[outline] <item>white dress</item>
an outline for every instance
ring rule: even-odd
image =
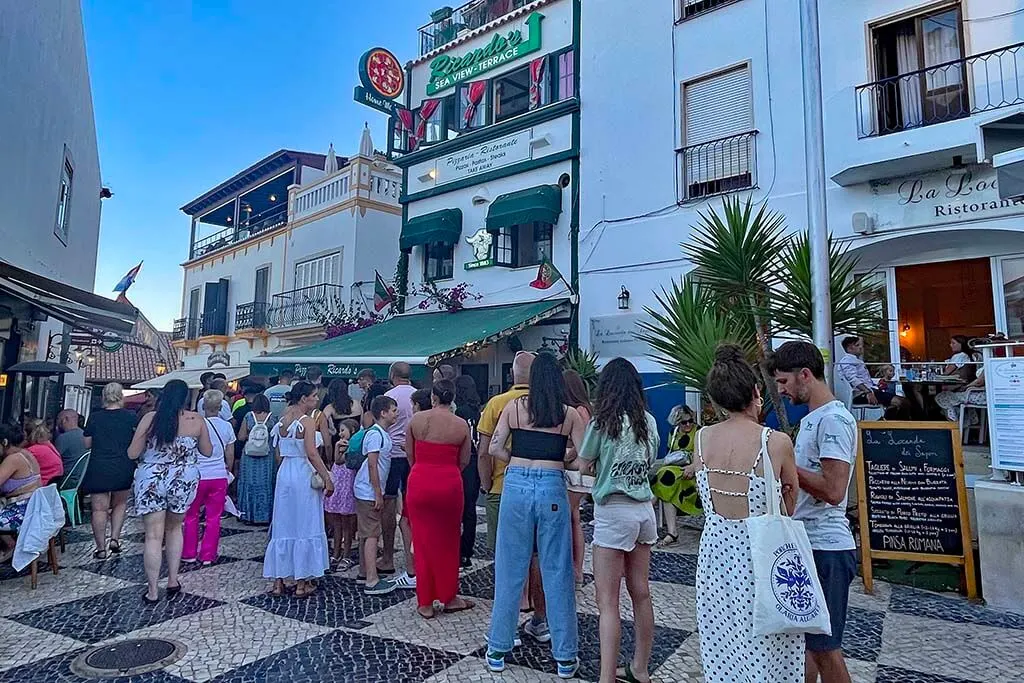
[[[276,427],[272,433],[279,437],[279,445],[282,462],[277,474],[269,543],[266,551],[263,572],[265,578],[286,578],[305,579],[321,577],[329,566],[328,544],[324,523],[322,490],[313,489],[310,482],[315,471],[306,456],[303,438],[304,426],[296,419],[287,430],[287,436],[281,437]],[[318,447],[322,436],[317,431]]]
[[[696,580],[697,620],[705,682],[713,683],[803,683],[804,677],[805,640],[802,634],[784,634],[756,637],[752,634],[754,583],[750,543],[745,519],[728,519],[715,513],[708,472],[749,478],[749,488],[746,494],[714,489],[717,494],[748,498],[748,516],[766,515],[766,482],[756,471],[766,448],[770,429],[763,430],[761,449],[750,472],[738,472],[705,467],[701,451],[702,434],[698,434],[695,451],[702,467],[695,477],[705,513],[705,522],[700,542]]]

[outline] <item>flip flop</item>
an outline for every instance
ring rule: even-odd
[[[453,608],[449,608],[445,606],[442,606],[442,612],[448,614],[452,614],[469,610],[475,607],[475,603],[471,601],[463,599],[464,605],[460,607]]]
[[[678,535],[666,533],[664,537],[657,542],[657,547],[662,548],[669,547],[673,546],[678,543]]]
[[[437,615],[437,613],[432,607],[429,615],[424,613],[417,609],[416,613],[422,618],[426,620],[434,619]]]
[[[641,681],[635,677],[631,669],[631,664],[629,662],[623,667],[616,669],[616,681],[623,683],[653,683],[649,676],[648,681]]]

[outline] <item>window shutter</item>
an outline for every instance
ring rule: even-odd
[[[685,137],[685,146],[690,146],[750,131],[753,127],[750,70],[745,66],[684,85]]]

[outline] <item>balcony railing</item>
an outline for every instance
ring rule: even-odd
[[[320,284],[274,295],[267,314],[268,327],[275,330],[323,325],[327,322],[326,317],[343,311],[347,302],[343,295],[345,290],[340,285]]]
[[[268,322],[268,313],[270,305],[265,302],[251,302],[237,305],[235,315],[235,330],[266,330]]]
[[[189,259],[194,259],[216,251],[225,247],[248,239],[253,236],[287,223],[287,205],[283,203],[263,212],[246,217],[243,211],[238,228],[228,228],[195,242],[192,247]]]
[[[203,313],[199,320],[200,337],[215,336],[226,336],[228,332],[228,316],[226,311],[220,311],[215,309],[211,311]]]
[[[443,8],[431,14],[432,22],[420,28],[420,54],[424,55],[456,39],[462,32],[478,28],[528,4],[531,0],[474,0],[455,9]]]
[[[683,201],[690,201],[744,189],[756,187],[756,130],[740,134],[685,147],[678,151],[681,161],[681,170],[683,181]]]
[[[739,0],[681,0],[680,19],[685,20],[700,15],[718,8],[719,7],[737,2]]]
[[[200,324],[200,318],[182,318],[174,321],[172,329],[172,341],[196,340],[199,336]]]
[[[952,61],[856,87],[859,138],[874,137],[949,121],[1024,102],[1024,42]]]

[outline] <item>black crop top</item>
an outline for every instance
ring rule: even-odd
[[[564,461],[569,436],[561,433],[555,433],[533,430],[523,429],[518,426],[511,429],[511,456],[527,460],[560,462]],[[517,404],[515,412],[517,424],[519,420],[519,412]]]

